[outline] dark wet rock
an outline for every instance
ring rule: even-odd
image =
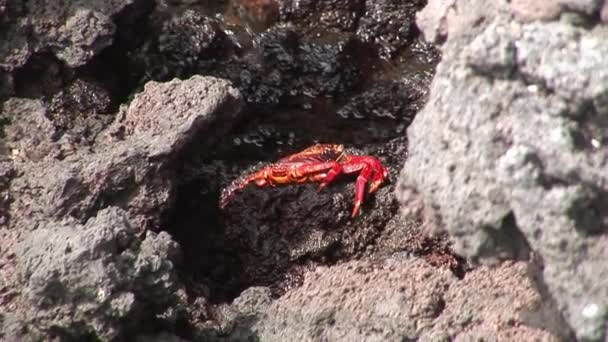
[[[258,339],[268,341],[302,340],[369,341],[399,341],[412,339],[431,340],[442,339],[467,340],[471,338],[508,338],[517,335],[525,340],[536,339],[557,340],[553,336],[543,330],[526,325],[528,315],[538,315],[542,313],[542,301],[526,272],[526,267],[523,263],[504,266],[495,270],[482,268],[469,274],[462,283],[447,271],[433,268],[421,260],[404,257],[396,257],[391,259],[374,261],[354,261],[330,267],[320,267],[306,274],[304,284],[270,304],[259,295],[259,291],[246,291],[235,300],[231,308],[235,327],[228,339],[237,340]],[[512,322],[503,325],[499,322]],[[244,306],[240,303],[254,304]]]
[[[139,336],[133,341],[138,342],[187,342],[190,340],[183,339],[175,335],[165,332],[163,332],[156,335],[145,335]]]
[[[313,28],[313,30],[324,29],[335,29],[347,32],[355,32],[357,23],[365,8],[365,0],[352,0],[310,1],[280,0],[279,5],[280,21],[296,23],[302,26]]]
[[[239,239],[255,253],[279,253],[283,250],[293,261],[309,253],[318,254],[334,244],[340,244],[347,254],[353,254],[358,247],[367,245],[378,232],[371,227],[380,227],[391,215],[395,208],[387,186],[383,188],[374,196],[368,195],[363,206],[363,214],[355,219],[350,218],[354,193],[354,181],[344,181],[317,193],[315,184],[300,186],[288,186],[275,189],[258,189],[253,185],[237,195],[226,212],[226,228],[229,235]],[[260,244],[271,244],[266,248],[259,249]],[[242,212],[237,216],[234,210]],[[272,259],[264,255],[263,259]],[[275,246],[273,242],[280,244]]]
[[[404,132],[407,127],[415,115],[422,107],[426,98],[425,93],[431,78],[422,79],[416,80],[382,82],[377,84],[361,94],[351,97],[347,104],[341,107],[336,113],[344,119],[365,120],[366,122],[367,133],[376,139],[387,139],[398,133]]]
[[[60,139],[67,130],[71,140],[75,143],[86,142],[89,146],[93,143],[98,134],[112,121],[113,117],[107,114],[112,110],[112,102],[110,96],[106,89],[97,83],[80,79],[76,79],[70,85],[56,93],[50,101],[47,115],[59,132],[53,138]]]
[[[392,0],[372,1],[357,0],[352,2],[343,0],[318,2],[312,1],[288,1],[279,1],[280,21],[288,22],[296,25],[312,35],[321,30],[329,30],[354,33],[364,42],[377,46],[381,56],[390,58],[398,51],[413,42],[415,34],[414,21],[416,11],[421,9],[425,1],[396,1]]]
[[[234,0],[228,2],[227,7],[228,7],[224,15],[227,22],[234,22],[233,18],[237,18],[241,25],[245,27],[247,31],[261,32],[276,23],[279,17],[279,5],[277,0]]]
[[[532,260],[544,266],[538,275],[550,298],[554,298],[558,309],[579,339],[604,340],[606,335],[608,299],[606,235],[608,231],[608,215],[602,204],[608,200],[607,102],[608,66],[602,56],[608,53],[598,30],[587,31],[570,25],[566,22],[518,24],[501,15],[507,7],[497,11],[492,20],[470,32],[449,36],[443,50],[443,59],[431,88],[431,101],[409,127],[410,157],[404,168],[397,193],[403,202],[408,202],[408,187],[417,188],[428,206],[437,209],[445,228],[455,242],[455,250],[471,260],[490,261],[507,258],[528,259],[532,253],[538,257]],[[472,15],[465,13],[463,21]]]
[[[7,161],[0,161],[0,227],[6,226],[8,224],[9,216],[8,211],[9,205],[12,199],[11,194],[9,190],[10,181],[15,175],[15,170],[11,162]]]
[[[289,26],[276,26],[256,38],[257,49],[254,60],[250,54],[242,58],[233,58],[219,65],[215,63],[201,67],[206,72],[232,80],[249,103],[256,105],[276,105],[289,99],[327,97],[339,95],[358,86],[362,80],[361,67],[358,62],[359,56],[365,56],[365,51],[352,34],[337,34],[332,37],[317,39],[304,37]]]
[[[352,91],[358,91],[378,59],[377,51],[371,45],[377,44],[391,55],[415,42],[416,31],[409,29],[417,3],[384,3],[369,10],[369,18],[359,34],[356,27],[365,12],[365,2],[339,1],[325,2],[278,2],[282,12],[280,21],[258,31],[247,30],[246,18],[236,24],[219,20],[205,11],[175,9],[157,13],[158,26],[151,29],[153,39],[146,42],[129,54],[131,69],[139,70],[144,64],[146,71],[139,72],[140,80],[167,80],[173,77],[185,78],[193,74],[211,75],[231,80],[249,103],[266,110],[265,106],[294,105],[309,109],[313,106],[316,99],[326,99],[342,96]],[[227,7],[254,14],[267,7],[272,8],[272,1],[232,1]],[[389,21],[395,29],[403,31],[390,39],[379,38],[391,36],[392,27],[387,29],[381,25],[382,21]],[[331,25],[344,25],[344,29],[333,29]],[[408,22],[401,22],[407,12]],[[225,18],[231,18],[230,13],[225,13]]]
[[[192,10],[187,10],[175,16],[163,24],[162,30],[158,38],[158,47],[159,53],[166,59],[167,65],[164,67],[185,68],[192,68],[199,59],[209,58],[214,51],[209,50],[213,43],[221,39],[222,34],[216,21],[199,13]]]
[[[123,75],[122,80],[126,81],[130,88],[143,87],[147,81],[168,81],[174,78],[186,79],[196,74],[203,74],[199,69],[198,64],[212,63],[232,55],[234,51],[230,37],[231,33],[223,21],[214,17],[206,10],[177,3],[160,3],[155,8],[151,2],[145,3],[137,11],[138,16],[126,16],[124,26],[130,30],[123,30],[124,35],[118,43],[111,48],[112,54],[104,57],[118,56],[123,63],[121,67],[124,71],[128,71],[128,75]],[[111,66],[112,60],[105,59],[105,63]],[[139,29],[138,25],[144,26]]]
[[[296,95],[313,97],[340,94],[355,87],[361,81],[360,66],[356,64],[357,53],[362,53],[362,47],[349,35],[341,35],[332,40],[327,41],[319,40],[301,41],[301,45],[295,47],[297,52],[296,59],[298,63],[297,68],[289,78],[293,85],[287,95],[292,96]],[[274,53],[277,46],[271,41],[264,52],[266,58],[276,61],[278,66],[288,67],[284,63],[289,61],[282,59],[283,55]],[[295,77],[296,73],[300,75],[299,80]],[[267,65],[272,67],[274,62]]]
[[[367,0],[365,4],[365,12],[358,22],[357,34],[364,42],[371,42],[378,46],[380,50],[380,55],[386,57],[391,57],[399,50],[410,44],[413,40],[415,29],[415,13],[422,8],[426,1],[419,0],[413,1],[389,0]]]
[[[126,212],[116,208],[106,208],[82,225],[72,221],[50,222],[26,235],[16,249],[17,270],[24,285],[20,291],[26,306],[23,311],[3,313],[8,317],[4,338],[13,339],[53,336],[78,339],[85,338],[113,339],[129,333],[132,328],[152,321],[178,302],[174,295],[177,285],[174,263],[179,261],[179,248],[166,233],[150,234],[141,243],[136,236],[137,229],[129,223]]]

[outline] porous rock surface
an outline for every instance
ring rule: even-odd
[[[97,338],[103,340],[120,340],[143,333],[142,327],[152,324],[171,326],[180,312],[182,284],[176,281],[176,264],[180,259],[180,248],[165,231],[157,234],[163,213],[171,203],[173,185],[169,165],[194,136],[205,132],[211,141],[222,133],[217,129],[213,131],[209,128],[225,119],[230,123],[239,115],[242,104],[240,94],[225,81],[209,77],[196,76],[184,81],[179,80],[163,83],[149,83],[143,91],[135,96],[128,108],[123,108],[113,124],[100,135],[94,145],[87,149],[78,148],[69,153],[70,142],[53,139],[54,127],[45,114],[46,106],[38,100],[11,98],[3,106],[4,116],[11,119],[5,129],[6,135],[5,146],[11,153],[11,162],[3,164],[3,174],[14,176],[10,181],[2,184],[10,198],[10,205],[2,216],[0,262],[2,304],[11,310],[3,310],[0,320],[0,340],[43,340],[56,336],[65,339]],[[227,130],[231,125],[222,123]]]
[[[554,300],[559,312],[579,339],[603,341],[606,337],[608,304],[608,209],[608,130],[608,63],[605,57],[608,51],[605,44],[606,28],[602,26],[575,26],[572,21],[532,22],[510,16],[519,10],[505,2],[493,2],[493,7],[482,1],[467,2],[453,1],[454,6],[433,18],[432,11],[421,14],[430,26],[421,28],[433,36],[448,36],[442,48],[443,58],[431,87],[430,101],[408,129],[410,156],[403,169],[397,194],[402,203],[409,203],[414,196],[421,196],[427,206],[434,209],[437,219],[450,234],[457,252],[473,261],[490,262],[511,258],[529,260],[542,266],[537,275],[546,290],[547,300]],[[440,22],[454,25],[448,28],[436,24]],[[482,24],[465,27],[462,22]],[[576,22],[594,19],[583,16]],[[568,11],[574,7],[562,4]]]
[[[585,53],[596,50],[593,36],[601,33],[601,26],[592,33],[565,23],[511,24],[510,14],[529,21],[516,11],[522,2],[434,1],[417,17],[429,39],[438,42],[448,38],[429,110],[456,109],[453,118],[423,116],[412,139],[413,163],[437,163],[405,173],[418,178],[419,195],[443,216],[430,223],[446,223],[461,252],[472,260],[525,258],[533,251],[547,262],[543,272],[536,261],[506,261],[494,267],[482,266],[455,276],[448,268],[455,258],[445,239],[421,237],[417,215],[397,215],[392,183],[366,199],[364,217],[348,220],[354,185],[340,181],[317,195],[313,185],[276,189],[246,188],[234,202],[249,211],[225,210],[226,215],[240,214],[208,239],[207,245],[178,232],[211,231],[217,223],[201,219],[186,225],[189,214],[217,210],[213,188],[244,169],[224,163],[204,178],[211,146],[228,146],[225,133],[239,120],[243,98],[251,104],[279,104],[285,95],[320,97],[350,93],[362,84],[369,62],[355,58],[371,54],[370,42],[385,59],[408,50],[420,52],[426,76],[384,81],[347,101],[339,116],[356,118],[389,117],[403,127],[421,106],[436,56],[418,37],[412,18],[424,1],[380,1],[282,2],[279,21],[298,26],[339,25],[340,32],[317,36],[280,24],[254,37],[260,59],[213,57],[217,47],[231,40],[217,18],[194,11],[173,11],[188,2],[157,2],[173,18],[158,31],[149,31],[138,9],[146,1],[56,2],[0,0],[0,98],[23,94],[2,104],[4,134],[0,147],[9,159],[0,161],[0,340],[133,340],[140,341],[343,340],[552,340],[571,337],[566,319],[580,337],[602,338],[604,303],[585,303],[580,316],[575,295],[589,289],[590,299],[602,298],[602,267],[589,262],[602,242],[601,207],[591,216],[579,215],[586,200],[597,206],[604,198],[597,193],[606,173],[594,173],[588,163],[602,163],[602,121],[583,113],[590,107],[602,114],[604,83],[601,60]],[[434,141],[446,122],[462,128],[472,121],[502,117],[502,107],[469,107],[479,101],[492,103],[497,98],[508,104],[519,98],[518,116],[553,107],[552,117],[525,121],[533,129],[558,128],[564,113],[579,113],[575,121],[586,128],[573,141],[592,157],[577,159],[583,188],[572,187],[572,153],[559,149],[538,153],[547,143],[532,133],[504,141],[483,140],[464,154],[531,140],[531,166],[567,173],[565,190],[548,196],[532,179],[529,191],[508,174],[517,164],[504,162],[499,186],[490,187],[493,163],[479,189],[492,189],[492,206],[479,195],[478,207],[466,207],[463,215],[477,223],[457,225],[459,215],[443,215],[448,205],[467,205],[472,184],[442,178],[443,161],[453,161],[455,170],[478,180],[475,166],[463,171]],[[287,278],[284,297],[276,299],[270,287],[247,286],[231,305],[210,304],[211,282],[204,271],[228,280],[253,270],[272,275],[284,263],[306,270],[303,287]],[[181,175],[176,164],[196,158],[203,160],[199,182],[185,183],[195,199],[172,228],[164,226],[168,210],[175,210],[175,189]],[[120,82],[128,71],[133,74],[184,76],[185,80],[151,82],[131,99],[115,97],[116,88],[98,81]],[[362,147],[358,152],[377,156],[393,171],[408,156],[405,136]],[[529,242],[530,209],[540,201],[550,206],[539,207],[552,214],[551,229],[567,227],[551,233],[559,239],[550,243]],[[591,20],[598,17],[599,2],[562,0],[560,9]],[[563,196],[574,196],[580,205],[570,212],[592,229],[572,233],[563,214]],[[448,134],[448,143],[457,144],[457,133],[479,139],[491,126]],[[305,140],[326,128],[303,129],[307,121],[290,117]],[[509,116],[499,127],[522,131],[524,119]],[[476,234],[479,222],[498,216],[501,225]],[[432,198],[424,184],[438,178],[445,180],[435,192],[444,202]],[[355,133],[340,126],[327,135],[337,142]],[[414,180],[404,177],[397,192],[404,202]],[[188,76],[195,71],[232,79],[238,91],[222,79]],[[575,69],[588,79],[567,78],[579,56],[583,62]],[[117,117],[109,126],[96,115],[109,111]],[[545,165],[535,161],[558,157],[567,160],[563,171],[553,158]],[[114,112],[113,100],[131,103]],[[293,16],[285,17],[285,4],[295,6]],[[247,260],[231,269],[231,260],[241,257]],[[577,247],[592,254],[565,254]],[[88,80],[85,70],[105,74]],[[557,70],[545,60],[564,62]],[[160,60],[145,47],[157,47]],[[264,213],[256,205],[273,204]],[[189,253],[180,264],[180,249]],[[248,1],[252,8],[266,2]],[[467,164],[479,160],[467,154]],[[507,183],[512,192],[500,193]],[[584,268],[570,267],[580,260]],[[96,69],[111,60],[111,67]],[[536,238],[549,241],[548,233]]]
[[[447,270],[434,268],[422,260],[401,255],[396,255],[388,259],[372,261],[354,261],[330,267],[321,267],[306,274],[304,284],[271,303],[264,288],[252,288],[244,292],[234,302],[231,309],[237,312],[233,322],[236,326],[229,340],[246,340],[254,337],[264,341],[300,340],[305,341],[394,341],[415,340],[426,341],[449,340],[464,341],[480,339],[500,340],[511,339],[555,341],[555,336],[537,328],[527,326],[525,322],[531,317],[539,317],[543,314],[544,306],[532,280],[527,275],[526,263],[507,263],[496,269],[483,267],[469,273],[462,282]]]
[[[115,26],[112,17],[134,2],[133,0],[116,0],[100,2],[96,1],[65,1],[59,2],[11,0],[0,15],[4,27],[0,34],[0,68],[12,70],[25,64],[33,54],[50,50],[56,57],[72,67],[80,66],[86,63],[98,52],[112,43]]]
[[[92,149],[69,152],[72,148],[67,139],[53,140],[54,127],[44,114],[45,108],[39,100],[10,99],[5,106],[4,111],[15,122],[6,128],[7,136],[7,146],[20,164],[23,174],[11,183],[15,201],[11,207],[12,227],[27,221],[34,227],[37,221],[51,217],[60,218],[67,215],[83,220],[105,206],[118,205],[129,211],[132,223],[141,229],[158,229],[161,214],[170,204],[173,185],[169,176],[168,163],[175,159],[186,143],[221,119],[231,123],[239,113],[242,104],[240,94],[224,80],[196,76],[184,81],[175,80],[167,83],[149,83],[143,92],[136,95],[128,108],[122,110],[113,124],[99,138],[97,143]],[[68,155],[65,159],[59,161],[55,159],[58,154]],[[222,129],[213,132],[219,138]],[[228,129],[231,125],[225,124],[223,129]]]
[[[71,221],[49,222],[43,227],[28,233],[16,247],[16,269],[23,284],[21,299],[23,303],[22,309],[4,313],[4,339],[9,340],[43,338],[49,332],[63,338],[82,338],[93,335],[106,340],[118,337],[127,329],[122,321],[131,320],[130,326],[135,328],[147,320],[151,320],[178,303],[176,295],[177,286],[174,265],[179,259],[179,248],[167,233],[151,234],[144,240],[140,242],[136,234],[138,229],[131,226],[124,210],[112,207],[101,211],[83,225]]]

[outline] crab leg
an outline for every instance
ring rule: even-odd
[[[319,186],[317,190],[319,192],[335,179],[336,177],[337,176],[343,172],[343,168],[341,164],[337,163],[335,163],[332,167],[327,173],[325,178],[323,180]]]
[[[330,170],[330,171],[336,168],[341,168],[341,166],[338,162],[334,161],[325,162],[316,164],[306,164],[298,166],[292,169],[290,175],[291,179],[300,179],[304,177],[307,180],[314,180],[310,176],[318,173],[322,171]],[[322,178],[326,179],[328,175],[324,173],[325,176]]]
[[[355,189],[355,199],[352,213],[352,217],[356,216],[358,212],[364,196],[365,192],[365,187],[372,173],[372,167],[365,162],[361,172],[358,176],[356,180]]]
[[[369,193],[374,193],[379,187],[383,183],[384,179],[388,176],[388,172],[381,164],[377,159],[373,158],[369,158],[369,160],[374,172],[373,171],[372,179],[369,190]]]
[[[220,208],[224,208],[229,202],[232,197],[239,191],[246,187],[250,182],[255,182],[257,186],[262,187],[267,185],[274,186],[273,182],[269,179],[269,167],[266,167],[261,170],[247,176],[241,177],[237,179],[230,183],[230,185],[223,189],[220,198],[220,202],[219,204]]]
[[[309,176],[309,180],[312,182],[323,182],[326,177],[327,177],[327,173],[316,173],[318,174],[313,174]]]

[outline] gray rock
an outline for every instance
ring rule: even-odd
[[[508,14],[507,1],[502,0],[487,2],[483,2],[464,0],[430,0],[424,9],[417,13],[416,22],[418,26],[422,31],[426,39],[433,42],[443,42],[448,37],[455,39],[461,36],[469,36],[480,32],[484,27],[478,23],[494,19],[498,13],[503,13]]]
[[[21,225],[26,222],[33,227],[50,217],[60,219],[68,215],[83,221],[104,207],[115,205],[128,210],[133,224],[141,229],[158,228],[160,217],[165,209],[171,204],[173,185],[168,165],[193,138],[203,132],[207,132],[209,142],[219,138],[224,130],[229,128],[241,111],[242,101],[239,93],[228,82],[219,79],[196,76],[184,81],[175,80],[167,83],[149,83],[143,92],[135,96],[127,110],[123,109],[114,124],[98,140],[93,151],[79,151],[60,161],[53,158],[53,150],[65,151],[70,145],[60,140],[53,144],[47,136],[52,129],[40,124],[51,125],[44,116],[42,105],[36,100],[10,100],[24,116],[6,129],[10,132],[21,132],[14,145],[9,142],[8,147],[14,150],[35,152],[44,147],[38,159],[24,157],[23,174],[12,183],[12,192],[19,195],[11,207],[14,225]],[[33,140],[45,142],[32,149],[25,148],[22,143]],[[210,131],[209,127],[225,121],[220,128]],[[37,105],[36,110],[30,110],[30,105]]]
[[[7,184],[13,200],[8,209],[9,229],[0,232],[3,243],[0,260],[13,257],[17,260],[15,268],[19,278],[13,280],[11,268],[15,262],[9,260],[0,277],[11,280],[0,287],[15,309],[0,316],[0,339],[17,339],[46,340],[53,336],[69,339],[96,338],[106,340],[141,334],[141,328],[154,321],[168,327],[174,326],[183,311],[180,305],[181,296],[175,278],[174,262],[179,261],[179,248],[166,233],[155,234],[148,229],[160,230],[160,217],[171,204],[174,178],[171,164],[196,136],[207,134],[208,142],[220,138],[224,129],[228,129],[241,112],[242,101],[238,92],[223,80],[196,76],[187,80],[148,84],[143,92],[135,96],[130,106],[122,109],[114,123],[101,135],[89,150],[78,149],[61,160],[56,152],[69,145],[65,141],[52,139],[53,127],[44,114],[45,108],[40,101],[12,98],[4,109],[19,119],[11,121],[7,127],[7,149],[28,152],[16,153],[12,158],[17,175]],[[142,231],[147,233],[145,240],[140,241]],[[15,247],[14,241],[23,241]]]
[[[555,313],[551,303],[546,301],[540,294],[537,285],[530,275],[532,271],[528,263],[520,262],[506,262],[497,267],[482,266],[466,274],[464,278],[447,288],[442,298],[445,302],[445,306],[431,328],[423,332],[420,341],[435,341],[443,339],[454,341],[466,341],[489,340],[502,341],[506,340],[529,341],[558,341],[558,337],[547,331],[560,331],[562,322]]]
[[[23,161],[28,160],[37,161],[42,159],[47,156],[51,155],[53,151],[57,149],[53,143],[53,136],[57,133],[52,123],[46,116],[46,109],[42,101],[38,100],[17,98],[12,98],[3,103],[2,107],[1,118],[10,124],[4,126],[5,142],[4,140],[5,147],[13,160]]]
[[[556,19],[561,13],[561,8],[559,1],[547,0],[534,1],[524,0],[513,0],[511,4],[512,11],[517,18],[523,21],[546,20]]]
[[[375,261],[354,261],[331,267],[320,267],[306,274],[303,286],[293,290],[269,305],[262,291],[244,291],[231,307],[239,313],[234,318],[237,330],[227,339],[233,341],[258,340],[267,341],[352,341],[455,340],[470,340],[478,336],[492,340],[517,336],[527,340],[542,339],[555,341],[555,337],[543,330],[526,325],[527,316],[538,316],[543,306],[541,298],[528,275],[525,263],[505,264],[497,270],[483,267],[468,274],[464,281],[460,281],[445,269],[437,269],[418,259],[399,257],[399,258]]]
[[[109,208],[101,211],[83,225],[67,220],[60,222],[49,222],[46,226],[27,234],[16,249],[17,270],[23,282],[22,297],[28,305],[26,310],[20,312],[19,322],[29,330],[37,331],[43,334],[56,334],[63,337],[82,338],[86,336],[95,336],[101,339],[112,339],[128,332],[128,328],[152,319],[175,303],[174,293],[176,289],[174,262],[179,261],[179,246],[165,233],[151,234],[141,243],[135,236],[137,229],[131,226],[124,211],[117,208]]]
[[[82,8],[75,8],[72,14],[66,20],[64,25],[59,28],[57,38],[53,37],[63,44],[58,48],[54,49],[57,57],[65,62],[68,66],[75,67],[83,65],[104,48],[111,44],[115,26],[110,16],[123,6],[125,6],[131,1],[124,1],[124,3],[114,8],[108,8],[109,13],[105,13],[94,9]]]
[[[408,129],[410,156],[401,174],[397,194],[402,203],[406,203],[412,188],[416,188],[428,206],[436,208],[446,229],[454,239],[456,251],[474,261],[493,261],[513,258],[526,260],[532,251],[544,266],[540,277],[561,313],[580,339],[603,340],[605,336],[608,300],[606,233],[608,229],[608,215],[602,203],[608,203],[608,110],[606,98],[608,91],[608,63],[604,57],[608,53],[602,29],[588,31],[562,23],[508,23],[503,9],[497,11],[496,18],[485,25],[481,34],[465,33],[444,43],[443,58],[432,85],[430,101]]]
[[[206,142],[210,144],[219,139],[231,126],[241,113],[243,104],[240,93],[227,81],[212,77],[205,77],[196,75],[186,80],[175,79],[166,83],[151,82],[147,83],[143,92],[136,95],[123,116],[117,120],[115,129],[123,129],[127,140],[133,145],[144,145],[149,158],[155,158],[179,151],[198,134],[202,132],[209,133]],[[215,123],[218,127],[211,128]]]
[[[603,1],[597,0],[538,0],[534,1],[524,0],[513,0],[511,3],[511,7],[514,15],[520,20],[527,22],[538,20],[553,20],[557,18],[562,14],[566,12],[570,12],[579,13],[591,17],[596,16],[601,9]]]
[[[8,25],[3,31],[0,47],[0,67],[9,70],[13,70],[24,65],[31,55],[43,51],[50,50],[61,60],[71,67],[82,66],[103,49],[111,44],[115,28],[112,17],[134,2],[133,0],[114,0],[101,2],[84,0],[53,3],[35,0],[12,6],[8,18]]]

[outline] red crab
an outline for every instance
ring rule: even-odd
[[[273,187],[279,184],[314,182],[319,182],[318,192],[330,183],[341,173],[348,174],[359,172],[356,182],[354,206],[352,212],[352,217],[356,216],[363,200],[367,182],[371,179],[371,184],[369,188],[369,193],[375,192],[389,174],[376,157],[352,155],[344,153],[344,146],[336,144],[316,144],[304,150],[281,159],[277,162],[269,165],[254,173],[236,180],[223,190],[220,199],[220,207],[224,208],[235,193],[252,182],[261,187],[269,185]]]

